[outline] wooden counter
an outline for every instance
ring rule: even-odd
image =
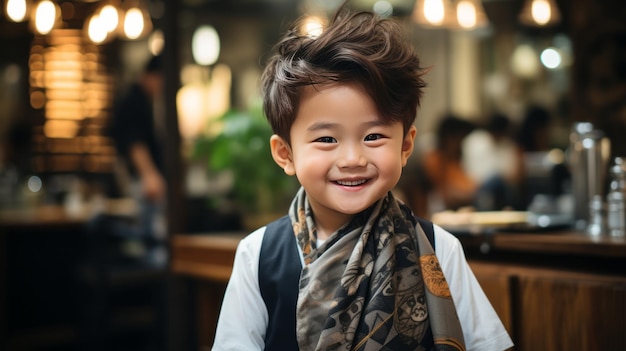
[[[458,236],[470,258],[489,258],[489,254],[498,253],[515,253],[525,255],[540,254],[550,256],[568,256],[571,260],[579,261],[584,257],[619,261],[626,260],[626,239],[603,236],[593,237],[579,231],[567,231],[524,233],[496,232],[492,234],[464,235]],[[239,242],[246,234],[238,232],[197,235],[175,235],[172,240],[172,269],[174,273],[217,282],[227,282],[231,272],[234,258],[234,253]],[[624,267],[622,271],[626,276],[626,266],[605,267],[609,272]],[[602,273],[602,267],[598,267],[598,273]],[[476,251],[480,251],[480,255],[476,255]]]
[[[74,228],[82,226],[88,221],[97,213],[121,217],[131,217],[135,215],[137,211],[135,199],[127,198],[119,199],[103,199],[99,204],[91,203],[86,203],[74,209],[69,209],[61,205],[41,205],[32,207],[18,208],[4,208],[0,209],[0,234],[22,229],[57,228]]]
[[[565,230],[527,233],[496,232],[473,235],[458,235],[475,275],[516,343],[516,350],[621,350],[626,349],[626,337],[623,331],[626,324],[626,238],[592,237],[579,232]],[[206,235],[176,235],[172,241],[172,269],[175,274],[188,278],[196,284],[198,334],[196,338],[199,348],[210,347],[225,286],[230,275],[237,245],[245,233],[223,233]]]
[[[591,236],[583,232],[571,231],[558,231],[556,232],[518,233],[504,232],[495,233],[492,237],[491,244],[494,250],[502,250],[531,253],[564,254],[569,255],[592,256],[612,258],[626,258],[626,240],[623,238],[615,238],[607,236]],[[483,235],[479,236],[480,238],[490,237]]]
[[[4,209],[0,210],[0,227],[4,233],[18,229],[43,228],[56,228],[65,227],[72,228],[84,225],[88,218],[82,213],[71,214],[61,206],[53,205],[46,205],[33,208],[21,209]]]
[[[174,273],[211,281],[221,283],[226,283],[230,276],[234,259],[236,247],[245,234],[239,233],[218,233],[207,235],[177,235],[172,238],[172,261],[171,268]]]

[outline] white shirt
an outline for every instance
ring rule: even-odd
[[[239,243],[236,253],[231,277],[226,290],[217,327],[213,351],[241,351],[264,350],[264,338],[268,323],[268,313],[259,289],[258,276],[258,268],[261,245],[265,231],[264,226],[250,234]],[[458,239],[435,224],[435,240],[436,254],[449,286],[461,325],[467,351],[500,351],[512,347],[513,343],[466,261],[463,249]]]

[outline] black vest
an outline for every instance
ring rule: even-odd
[[[299,281],[302,268],[300,256],[291,222],[288,216],[285,216],[267,225],[261,246],[258,271],[260,292],[268,311],[268,325],[265,338],[265,351],[298,351],[296,335],[296,307],[299,290]],[[435,248],[434,231],[432,223],[426,220],[415,217],[425,232],[431,245]]]

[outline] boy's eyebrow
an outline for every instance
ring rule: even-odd
[[[321,130],[330,129],[337,125],[336,123],[328,122],[315,122],[315,123],[308,127],[307,130],[310,131],[314,131]]]
[[[330,122],[325,122],[321,121],[323,122],[317,122],[313,124],[307,128],[307,131],[313,131],[331,129],[339,124]],[[372,127],[384,125],[388,124],[381,120],[374,120],[366,123],[364,124],[368,127]]]
[[[367,127],[385,126],[390,124],[380,119],[377,119],[366,123],[365,123]]]

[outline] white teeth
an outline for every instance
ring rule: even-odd
[[[340,185],[347,186],[355,186],[360,185],[365,183],[366,181],[364,178],[363,180],[349,181],[338,181],[336,182]]]

